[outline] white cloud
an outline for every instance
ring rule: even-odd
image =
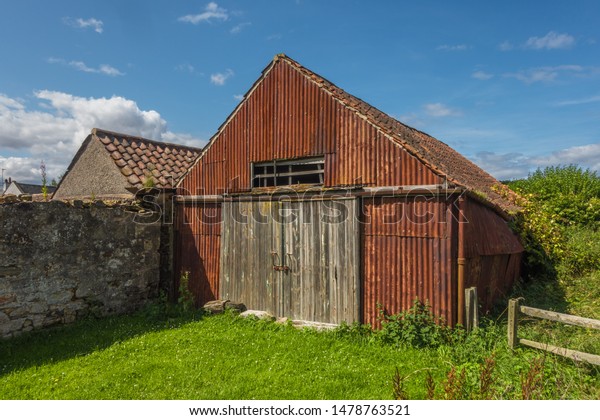
[[[235,94],[237,95],[233,95],[233,96],[236,101],[240,101],[244,99],[244,95],[240,94]]]
[[[520,71],[516,73],[508,73],[504,74],[504,77],[514,78],[528,84],[539,82],[551,82],[556,80],[560,75],[571,74],[581,74],[586,70],[584,67],[577,65],[561,65],[559,66],[550,66],[534,68]]]
[[[204,12],[199,14],[182,16],[178,20],[182,22],[190,23],[194,24],[198,24],[202,22],[211,22],[214,20],[226,21],[229,17],[227,10],[223,8],[218,6],[218,4],[214,2],[209,2],[205,8]]]
[[[188,63],[184,63],[177,65],[175,68],[175,70],[183,72],[194,73],[195,71],[195,67],[192,65]]]
[[[231,34],[238,34],[246,27],[251,25],[251,22],[244,22],[233,27],[230,31]]]
[[[464,44],[461,44],[457,45],[441,45],[437,47],[436,46],[436,50],[449,51],[464,51],[470,48],[470,47]]]
[[[34,93],[44,111],[32,109],[21,101],[0,94],[0,166],[7,169],[4,175],[23,182],[39,182],[39,164],[42,159],[47,163],[48,178],[55,178],[63,173],[80,145],[92,128],[96,127],[157,140],[199,146],[203,143],[187,134],[169,132],[166,122],[156,110],[140,110],[135,101],[116,96],[109,98],[84,98],[57,91],[42,90]]]
[[[453,109],[441,103],[432,103],[424,105],[424,107],[426,114],[432,117],[438,117],[459,116],[463,114],[460,111]]]
[[[541,166],[541,168],[553,165],[563,165],[574,164],[600,172],[600,143],[571,147],[544,155],[532,156],[528,156],[521,153],[509,153],[501,154],[493,152],[480,152],[473,159],[474,162],[499,179],[513,179],[526,177],[532,171]]]
[[[553,49],[566,49],[570,48],[575,45],[575,38],[568,34],[561,34],[551,31],[542,37],[531,37],[525,42],[524,48],[529,49],[539,50],[544,49],[548,50]]]
[[[593,96],[579,99],[572,100],[568,100],[557,102],[553,105],[558,106],[568,106],[585,104],[597,102],[600,102],[600,95],[595,95],[597,96]]]
[[[537,166],[559,165],[568,164],[577,164],[591,169],[595,171],[600,171],[600,143],[592,144],[572,147],[558,151],[556,151],[547,156],[534,157],[530,160]]]
[[[91,28],[98,33],[103,33],[103,21],[94,18],[84,19],[80,18],[74,19],[67,17],[63,18],[63,22],[68,25],[77,28],[83,28],[81,29]]]
[[[219,73],[211,74],[210,79],[212,84],[219,86],[223,86],[229,78],[233,76],[234,72],[230,69],[228,69],[223,73]]]
[[[494,77],[494,75],[483,71],[476,71],[472,73],[471,77],[475,79],[482,80],[488,80]]]
[[[124,73],[123,73],[117,69],[109,65],[103,64],[97,69],[97,72],[107,75],[112,76],[121,76],[126,74]]]
[[[81,61],[71,61],[67,62],[66,60],[59,58],[54,58],[52,57],[47,60],[48,63],[53,64],[59,64],[69,66],[79,71],[85,72],[89,73],[102,74],[110,76],[122,76],[126,74],[113,67],[104,63],[97,68],[89,67],[87,64]]]
[[[16,110],[20,110],[24,109],[24,105],[23,105],[21,100],[11,98],[6,96],[2,94],[0,94],[0,112],[5,112],[11,109]]]
[[[498,45],[499,50],[504,51],[509,51],[513,49],[514,48],[512,44],[510,42],[506,41],[505,41]]]

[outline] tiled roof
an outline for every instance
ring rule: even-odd
[[[24,194],[42,194],[43,185],[29,184],[23,183],[15,181],[11,182]],[[49,194],[53,193],[56,189],[56,187],[47,185],[47,193]]]
[[[202,149],[187,146],[165,143],[94,128],[91,134],[102,143],[122,174],[133,187],[142,187],[148,178],[152,178],[155,187],[162,188],[172,188],[185,173],[199,155]]]
[[[425,133],[410,127],[400,122],[360,99],[346,92],[327,80],[304,67],[284,54],[279,54],[272,63],[263,73],[263,77],[275,62],[282,59],[315,83],[327,91],[336,99],[365,118],[433,170],[440,175],[446,177],[448,181],[471,191],[475,197],[481,199],[502,213],[512,214],[519,210],[511,197],[515,196],[513,192],[485,171],[446,144]]]

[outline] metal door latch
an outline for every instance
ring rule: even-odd
[[[273,270],[278,271],[282,271],[286,273],[290,271],[290,267],[285,265],[282,265],[278,264],[279,260],[279,256],[277,252],[273,251],[274,252],[271,252]]]

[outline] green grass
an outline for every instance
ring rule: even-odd
[[[405,352],[402,357],[390,348],[365,345],[325,334],[298,331],[292,328],[264,322],[255,322],[224,315],[203,318],[197,321],[178,320],[176,324],[160,329],[158,322],[144,332],[140,316],[113,318],[18,338],[2,344],[0,348],[0,397],[26,399],[92,399],[255,399],[391,398],[391,390],[387,383],[395,366],[406,360],[415,361],[414,369],[428,366],[428,358],[420,358],[416,350]],[[103,343],[99,346],[91,345],[97,337]]]
[[[419,349],[381,344],[376,334],[359,334],[352,330],[321,333],[310,330],[299,330],[269,322],[242,319],[228,314],[197,318],[180,316],[171,319],[142,312],[135,315],[85,321],[69,326],[28,334],[0,343],[0,398],[5,399],[389,399],[393,397],[392,377],[397,367],[409,398],[420,399],[426,398],[425,375],[429,370],[438,383],[442,384],[451,365],[465,371],[465,398],[472,398],[478,382],[480,363],[493,353],[496,361],[494,384],[497,398],[519,398],[521,378],[539,352],[522,348],[514,352],[507,349],[503,326],[490,324],[474,335],[440,347]],[[545,360],[544,385],[539,398],[600,399],[600,379],[598,370],[549,355]]]

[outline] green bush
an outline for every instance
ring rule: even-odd
[[[575,165],[551,166],[544,169],[538,169],[526,179],[508,182],[511,188],[521,194],[523,211],[515,220],[514,227],[521,237],[526,251],[525,260],[528,273],[536,275],[554,274],[555,267],[569,274],[580,274],[600,268],[598,245],[598,234],[600,223],[600,176],[594,171],[582,169]]]
[[[576,165],[567,165],[565,166],[552,166],[542,169],[538,169],[529,175],[527,179],[509,182],[509,186],[516,191],[534,200],[546,214],[555,216],[560,223],[566,226],[576,225],[593,227],[597,230],[597,225],[600,221],[600,176],[594,171],[584,170]]]
[[[600,230],[593,230],[589,228],[575,227],[569,227],[564,230],[565,246],[565,251],[560,266],[564,274],[569,275],[582,275],[600,269]]]
[[[378,337],[382,342],[399,346],[407,346],[419,348],[426,347],[436,347],[449,341],[451,335],[451,331],[440,318],[438,319],[433,315],[427,302],[424,303],[416,299],[411,308],[398,314],[386,315],[380,309],[380,316],[382,328],[378,333]]]

